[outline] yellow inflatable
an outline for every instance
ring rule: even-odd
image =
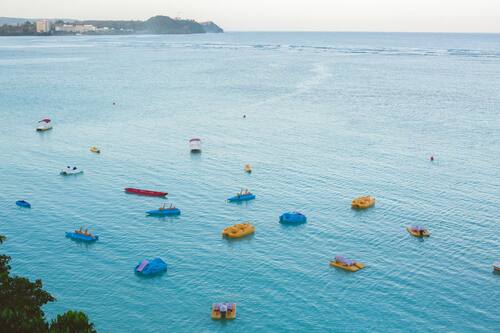
[[[252,224],[248,223],[243,223],[245,224],[236,224],[232,226],[228,227],[223,230],[222,235],[229,238],[238,238],[243,237],[247,235],[253,234],[255,232],[255,228]]]
[[[92,146],[90,149],[90,151],[96,153],[100,153],[100,148],[99,150],[96,146]]]
[[[424,229],[420,227],[406,227],[406,229],[412,236],[417,237],[428,237],[430,236],[430,232],[426,229]]]
[[[331,266],[343,269],[348,271],[355,272],[359,270],[364,268],[365,266],[364,264],[352,260],[346,259],[340,256],[337,256],[334,260],[330,262],[330,266]]]
[[[375,198],[370,196],[361,196],[363,197],[359,197],[353,200],[351,206],[355,209],[365,209],[371,207],[375,204]]]
[[[252,166],[250,164],[246,164],[244,167],[244,171],[248,173],[251,173],[252,171]]]

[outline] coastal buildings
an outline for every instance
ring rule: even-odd
[[[39,33],[49,33],[51,29],[51,22],[48,20],[47,20],[43,19],[45,20],[40,20],[36,21],[36,32]]]
[[[61,24],[63,25],[58,25],[54,28],[56,32],[69,33],[77,33],[81,34],[86,33],[93,32],[97,31],[97,29],[94,25],[82,24]]]

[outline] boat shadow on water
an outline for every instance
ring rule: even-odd
[[[67,237],[70,241],[75,243],[77,246],[86,248],[87,249],[91,248],[91,247],[95,246],[96,242],[97,241],[91,241],[91,242],[83,240],[71,238]]]
[[[224,237],[223,235],[224,240],[226,240],[227,244],[229,244],[231,246],[238,244],[244,243],[248,243],[252,241],[255,237],[255,233],[252,233],[252,234],[242,237],[238,238],[234,238]]]
[[[180,220],[181,216],[180,215],[166,216],[150,214],[146,214],[146,217],[151,218],[158,220],[165,221],[171,221]]]
[[[201,151],[192,151],[191,150],[190,155],[191,160],[196,161],[194,160],[198,161],[202,159],[202,156]]]
[[[168,275],[168,270],[153,274],[149,275],[142,274],[134,270],[134,274],[140,279],[149,280],[158,280],[165,276],[166,275]]]

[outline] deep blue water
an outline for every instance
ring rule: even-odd
[[[0,38],[0,232],[9,238],[0,250],[12,256],[13,273],[41,279],[58,301],[45,307],[49,319],[70,308],[86,311],[100,332],[432,332],[492,332],[500,330],[500,276],[493,274],[491,263],[500,260],[500,35],[470,34],[288,33],[229,33],[218,35],[169,36],[38,37]],[[169,191],[168,201],[183,210],[180,218],[160,219],[146,216],[144,211],[157,208],[163,200],[123,194],[126,186]],[[132,273],[139,259],[161,256],[169,265],[167,274],[146,280]],[[237,241],[223,240],[220,233],[225,226],[250,220],[256,226],[255,236]],[[237,320],[225,323],[210,320],[211,302],[233,301],[238,304]],[[65,238],[63,233],[85,225],[101,237],[96,244],[85,246]],[[367,268],[352,274],[328,266],[337,253],[364,262]],[[297,209],[308,215],[308,224],[288,228],[278,223],[280,213]],[[368,193],[378,198],[375,208],[359,213],[350,209],[350,199]],[[225,203],[225,199],[243,187],[256,193],[257,200],[243,205]],[[413,238],[404,230],[409,224],[425,224],[433,235],[424,241]],[[74,163],[86,171],[80,177],[59,177],[60,168]],[[52,117],[55,129],[43,134],[34,132],[37,119]],[[192,137],[203,138],[203,154],[190,155],[187,142]],[[17,199],[25,199],[33,205],[31,211],[14,206]],[[245,162],[255,167],[251,176],[243,172]],[[93,144],[103,149],[99,156],[88,151]]]

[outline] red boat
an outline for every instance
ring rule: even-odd
[[[145,190],[133,188],[125,188],[125,192],[139,195],[147,196],[162,197],[167,195],[169,193],[165,192],[153,191],[149,190]]]

